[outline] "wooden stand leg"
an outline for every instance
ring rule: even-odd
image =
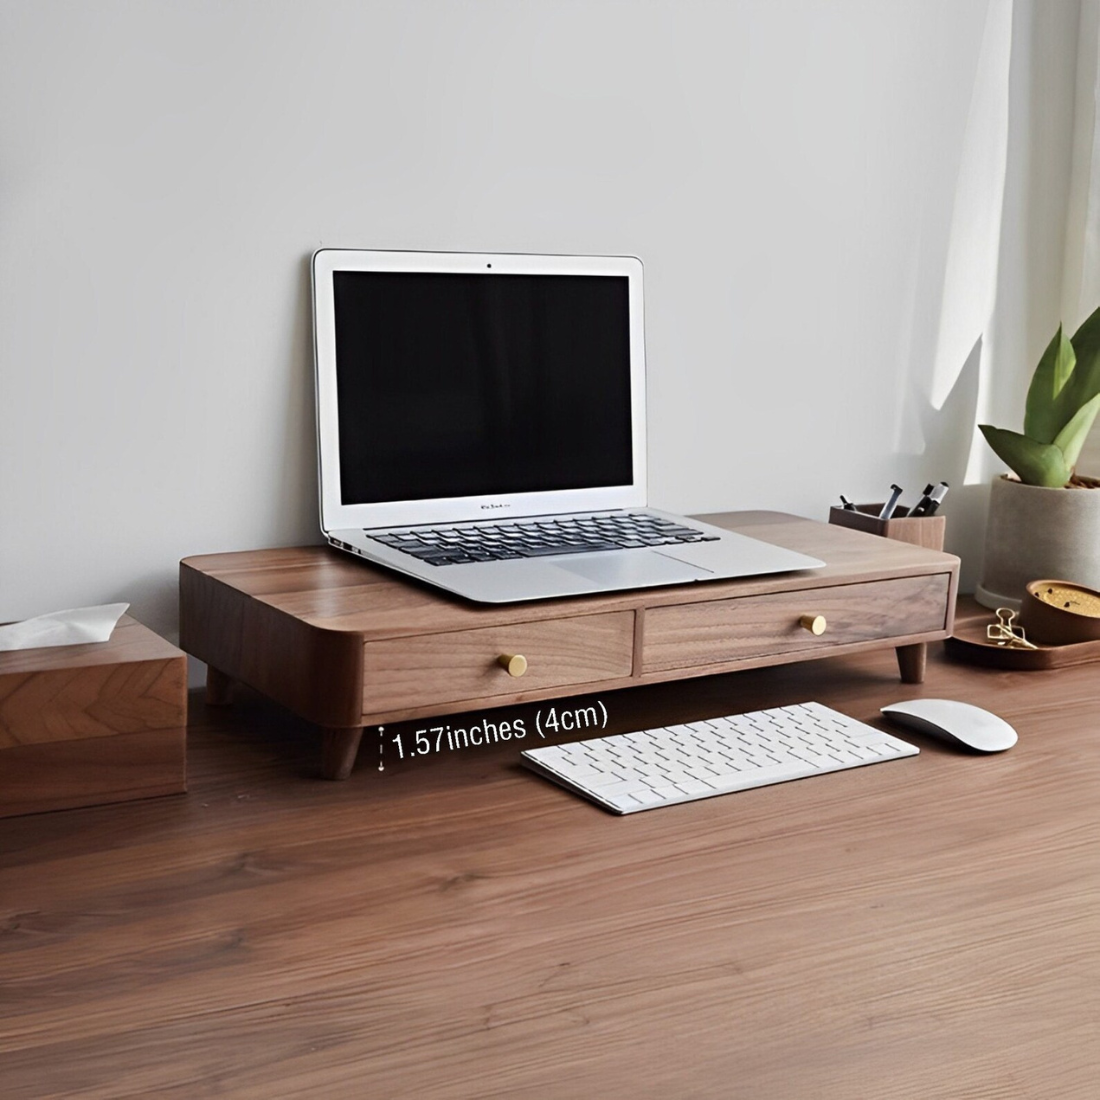
[[[225,706],[232,703],[234,682],[232,678],[212,666],[207,666],[205,702],[211,706]]]
[[[323,731],[322,752],[322,777],[331,780],[346,780],[352,771],[361,739],[362,728],[350,729],[327,729]]]
[[[908,684],[916,684],[923,683],[925,676],[927,656],[927,643],[919,643],[911,645],[900,646],[896,649],[901,681]]]

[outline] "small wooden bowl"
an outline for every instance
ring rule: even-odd
[[[1100,592],[1068,581],[1052,580],[1039,580],[1028,583],[1021,607],[1020,622],[1026,632],[1028,640],[1047,645],[1066,645],[1089,641],[1100,640]]]

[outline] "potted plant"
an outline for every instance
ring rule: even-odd
[[[1060,326],[1036,367],[1027,397],[1023,434],[987,425],[979,426],[987,442],[1014,473],[994,479],[990,501],[982,577],[975,596],[985,607],[1019,607],[1027,582],[1038,579],[1054,578],[1100,588],[1100,491],[1100,481],[1076,475],[1075,468],[1083,446],[1100,409],[1100,312],[1097,308],[1069,340]]]

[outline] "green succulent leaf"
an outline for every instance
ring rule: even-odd
[[[1074,410],[1081,407],[1100,392],[1100,308],[1098,308],[1082,324],[1072,338],[1077,364],[1070,381],[1063,392],[1071,399]]]
[[[1063,430],[1080,409],[1100,392],[1100,307],[1090,315],[1073,336],[1071,341],[1076,359],[1076,365],[1068,379],[1053,400],[1053,414],[1041,425],[1045,428],[1052,424],[1056,425],[1055,435]],[[1053,442],[1053,437],[1046,439],[1047,431],[1043,431],[1042,435],[1035,435],[1044,442]],[[1025,421],[1025,433],[1030,435],[1029,425]]]
[[[1052,443],[1076,410],[1067,408],[1071,394],[1066,392],[1066,399],[1058,401],[1073,373],[1077,361],[1073,345],[1060,326],[1043,354],[1033,376],[1027,397],[1023,434],[1042,443]]]
[[[1026,484],[1048,487],[1064,487],[1072,475],[1062,450],[1053,444],[1039,442],[1019,433],[986,425],[979,425],[984,437],[995,452]]]
[[[1083,445],[1100,409],[1100,393],[1080,408],[1054,440],[1053,444],[1063,452],[1064,460],[1071,473],[1077,462]]]
[[[1100,412],[1100,308],[1097,308],[1068,340],[1061,325],[1044,352],[1036,369],[1028,392],[1023,434],[986,425],[979,425],[988,443],[1026,484],[1059,488],[1070,480],[1086,439]]]

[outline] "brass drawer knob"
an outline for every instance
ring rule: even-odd
[[[514,655],[502,655],[497,658],[497,663],[507,671],[510,676],[518,678],[524,675],[527,670],[528,664],[527,659],[521,654]]]
[[[820,636],[825,633],[827,626],[827,622],[824,616],[820,615],[811,615],[807,614],[800,617],[800,625],[816,636]]]

